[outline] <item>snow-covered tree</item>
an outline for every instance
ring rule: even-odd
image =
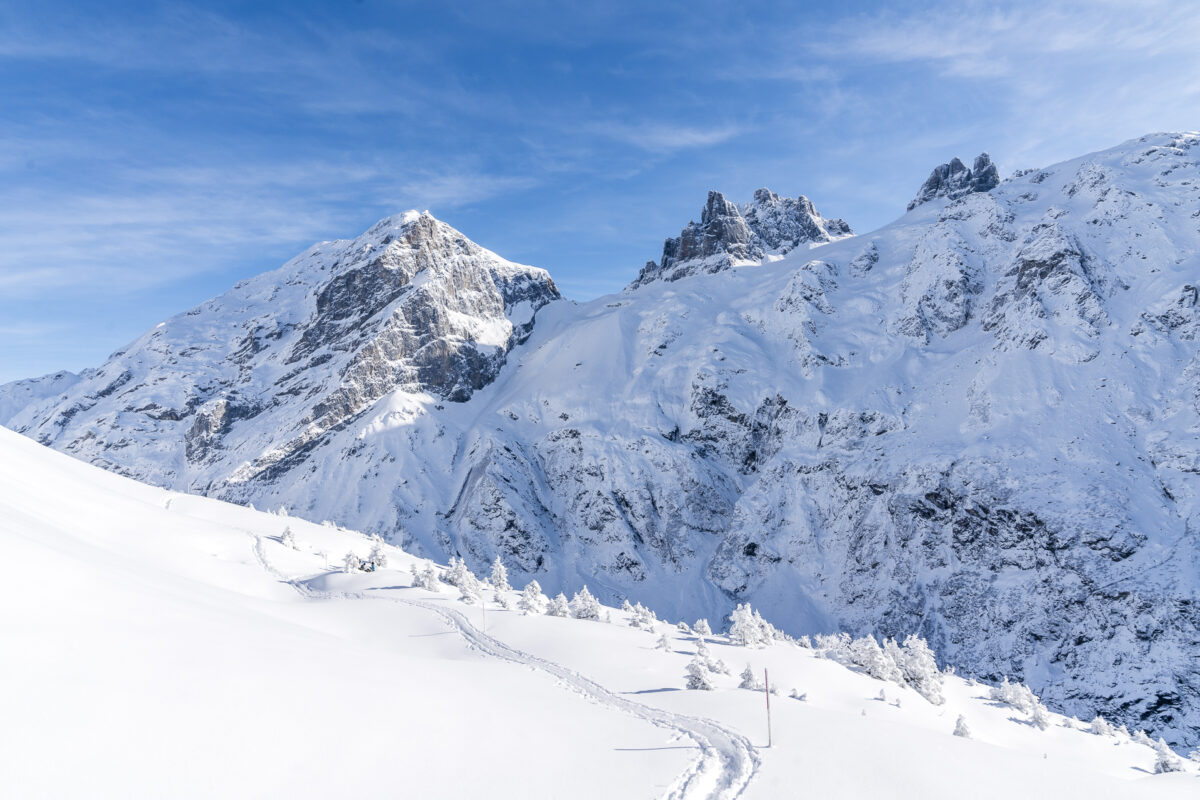
[[[748,647],[763,647],[771,644],[773,630],[749,604],[739,604],[732,613],[729,632],[730,639],[735,644]]]
[[[547,615],[558,617],[569,617],[571,612],[566,596],[560,592],[556,597],[551,600],[546,611]]]
[[[291,549],[296,549],[296,542],[294,534],[290,526],[286,526],[282,534],[280,540],[282,545]]]
[[[582,590],[574,595],[570,605],[571,615],[578,619],[599,620],[601,615],[601,607],[597,599],[593,596],[585,585]]]
[[[1147,735],[1144,730],[1138,730],[1132,734],[1131,738],[1136,743],[1154,748],[1155,744],[1154,740]]]
[[[631,617],[629,623],[631,627],[644,628],[642,629],[653,631],[658,622],[657,617],[653,611],[639,603],[631,607]]]
[[[1091,722],[1089,727],[1089,731],[1094,734],[1104,736],[1114,736],[1116,733],[1116,728],[1109,723],[1101,716],[1097,715]]]
[[[372,570],[387,567],[387,557],[382,540],[376,535],[372,540],[372,548],[368,556],[367,561],[371,566]]]
[[[441,576],[442,581],[453,586],[460,587],[460,583],[466,580],[466,576],[470,574],[473,579],[474,575],[470,573],[462,559],[451,555],[448,567]]]
[[[942,694],[943,676],[938,668],[932,651],[924,640],[916,635],[911,634],[905,638],[903,645],[903,661],[899,664],[906,683],[936,706],[945,702]]]
[[[887,702],[887,696],[885,691],[882,687],[877,695],[876,699],[882,702]]]
[[[989,693],[990,699],[1007,705],[1027,714],[1033,714],[1036,707],[1040,705],[1040,701],[1030,688],[1024,684],[1012,683],[1005,676],[1000,684],[990,688]]]
[[[536,580],[531,580],[524,589],[517,605],[520,610],[526,614],[532,614],[539,615],[545,612],[547,599],[542,593],[540,585]]]
[[[756,674],[750,664],[747,664],[740,677],[741,681],[738,688],[756,691],[762,691],[765,685],[757,678]]]
[[[677,630],[681,633],[687,634],[691,634],[692,630],[685,621],[681,621],[676,626]]]
[[[963,715],[959,715],[952,735],[964,738],[971,738],[971,733],[964,716]]]
[[[351,551],[346,554],[343,563],[343,570],[345,573],[349,573],[361,570],[362,565],[358,556]]]
[[[656,642],[656,649],[668,652],[672,651],[672,645],[666,633],[663,633]]]
[[[1184,766],[1181,759],[1173,752],[1164,740],[1160,738],[1154,745],[1156,756],[1154,771],[1156,774],[1176,772],[1180,772],[1184,770]]]
[[[1030,720],[1031,724],[1041,730],[1045,730],[1049,728],[1051,724],[1047,709],[1040,701],[1035,703],[1032,709]]]
[[[801,693],[795,688],[793,688],[789,696],[793,699],[801,701],[807,701],[807,693]]]
[[[709,671],[703,660],[699,656],[695,656],[689,663],[686,669],[686,688],[693,690],[713,690],[714,686],[711,682],[709,675]]]
[[[498,555],[496,557],[491,566],[490,580],[496,593],[507,592],[513,590],[509,584],[507,570]]]
[[[460,592],[459,601],[465,603],[472,604],[482,597],[482,587],[479,581],[471,571],[465,569],[457,577],[458,582],[456,585]]]
[[[695,633],[701,636],[712,636],[712,631],[707,619],[702,618],[697,620],[695,624],[692,626]]]
[[[623,600],[621,607],[621,611],[628,613],[635,611],[633,607],[627,598]]]
[[[854,664],[863,668],[866,673],[875,679],[897,682],[904,682],[904,676],[899,666],[886,654],[873,637],[867,636],[852,641],[848,649],[849,660]]]
[[[423,571],[419,571],[417,563],[413,562],[410,567],[412,576],[412,587],[424,589],[428,591],[435,592],[440,591],[439,581],[435,572],[431,565],[427,565]]]

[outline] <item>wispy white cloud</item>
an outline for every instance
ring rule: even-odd
[[[745,131],[743,126],[726,124],[709,127],[670,124],[651,122],[632,124],[623,122],[606,121],[581,126],[591,133],[616,140],[654,153],[668,153],[682,150],[709,147],[730,141]]]

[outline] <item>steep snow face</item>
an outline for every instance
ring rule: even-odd
[[[215,435],[225,449],[220,458],[190,458],[177,439],[196,422],[160,428],[157,407],[187,410],[182,400],[158,401],[163,388],[207,385],[164,358],[120,383],[122,354],[56,399],[23,409],[13,424],[61,449],[165,484],[353,524],[430,555],[460,554],[478,571],[499,554],[518,581],[535,576],[551,593],[587,583],[602,600],[631,596],[670,616],[719,618],[747,599],[790,633],[826,630],[925,635],[943,660],[982,677],[1023,679],[1056,708],[1090,718],[1095,712],[1187,745],[1200,743],[1200,610],[1196,602],[1200,571],[1200,426],[1197,283],[1200,257],[1200,134],[1159,134],[1004,181],[988,192],[933,198],[882,230],[746,266],[732,256],[723,270],[643,282],[634,290],[581,305],[551,302],[493,380],[459,403],[446,403],[445,381],[401,384],[289,459],[272,455],[294,435],[265,416],[226,415]],[[255,394],[271,409],[302,408],[331,375],[310,364],[295,375],[300,392]],[[710,204],[732,249],[749,216],[715,199]],[[82,411],[58,425],[70,408],[112,398],[128,411]],[[252,282],[263,290],[285,281],[268,276]]]
[[[957,157],[935,168],[916,196],[908,205],[909,211],[924,203],[937,198],[956,199],[971,192],[986,192],[996,187],[1000,181],[998,170],[987,153],[981,153],[975,160],[972,168],[968,169]]]
[[[795,199],[782,197],[764,188],[756,191],[753,202],[738,206],[727,200],[720,192],[710,191],[699,223],[690,222],[678,237],[666,240],[660,263],[648,262],[630,288],[635,288],[656,280],[672,281],[692,275],[718,272],[737,265],[755,264],[767,259],[785,254],[803,245],[814,246],[852,235],[849,225],[840,219],[824,219],[808,198],[801,196]]]
[[[378,399],[398,389],[460,403],[496,378],[510,348],[530,333],[536,311],[560,296],[546,272],[505,261],[426,213],[410,212],[383,220],[355,240],[320,243],[277,270],[238,284],[230,292],[157,326],[98,369],[7,385],[0,395],[0,410],[9,409],[7,421],[28,435],[85,459],[150,482],[205,492],[224,479],[266,478],[289,469]]]

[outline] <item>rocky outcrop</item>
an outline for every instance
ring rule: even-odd
[[[975,160],[970,170],[956,157],[946,164],[940,165],[934,169],[915,197],[906,207],[909,211],[936,198],[956,199],[970,193],[992,191],[1000,182],[998,170],[987,153],[981,153]]]
[[[790,198],[782,197],[765,188],[757,190],[751,203],[738,206],[727,200],[720,192],[710,191],[699,223],[690,222],[678,237],[666,240],[660,262],[648,262],[630,288],[634,288],[656,280],[672,281],[695,274],[707,274],[722,271],[732,266],[759,263],[769,256],[783,255],[800,246],[824,243],[852,235],[849,225],[841,219],[824,219],[807,197]]]

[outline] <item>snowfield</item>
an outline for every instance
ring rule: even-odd
[[[9,797],[675,797],[1195,797],[1200,789],[1196,763],[1179,761],[1182,771],[1155,775],[1156,750],[1122,733],[1098,735],[1084,723],[1051,714],[1043,731],[1023,711],[989,700],[989,687],[945,675],[940,706],[898,683],[878,680],[823,656],[820,650],[781,640],[762,648],[734,646],[726,635],[701,636],[636,613],[602,607],[597,621],[517,611],[519,593],[482,589],[478,602],[461,602],[459,589],[439,582],[437,592],[412,586],[428,562],[353,532],[142,485],[47,449],[0,428],[0,546],[7,562],[0,598],[5,657],[0,662],[0,785]],[[684,676],[702,638],[712,660],[728,664],[731,675],[712,673],[713,691],[684,690]],[[768,748],[763,692],[736,688],[744,666],[768,672],[779,693],[771,697],[773,746]],[[367,560],[374,549],[387,563],[372,572],[342,572],[347,552]],[[952,735],[961,716],[971,738]]]

